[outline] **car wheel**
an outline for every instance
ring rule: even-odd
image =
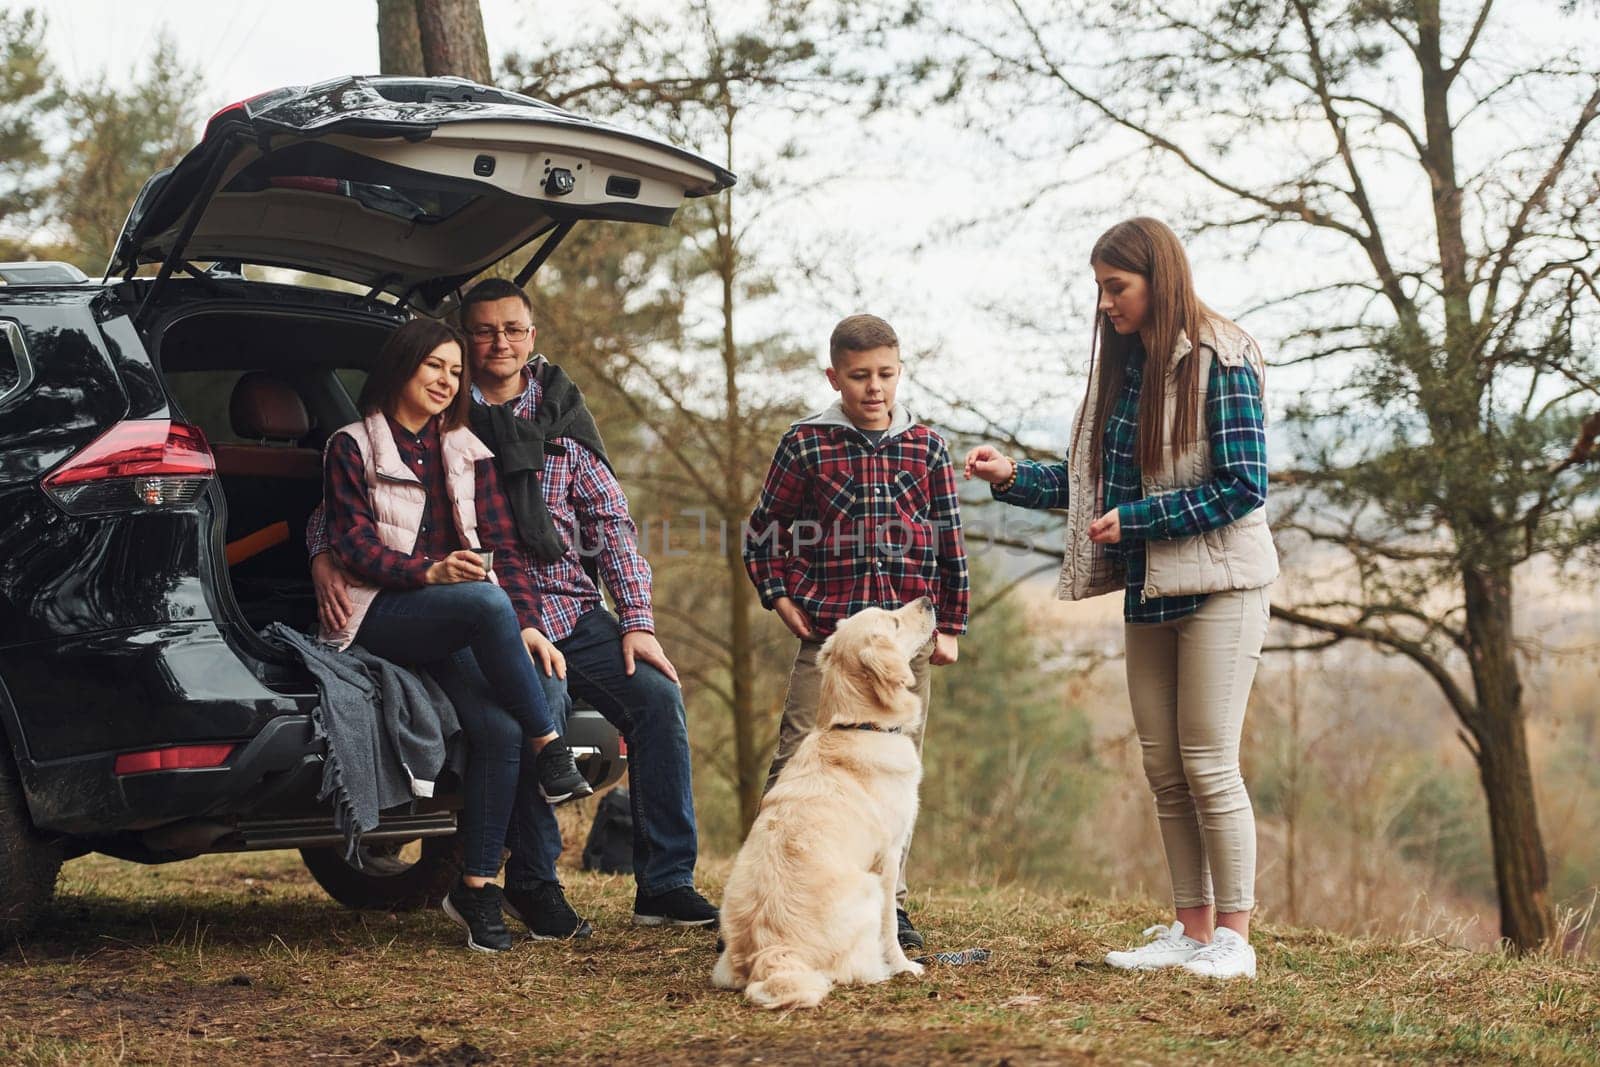
[[[0,944],[26,932],[53,895],[58,872],[63,860],[63,846],[38,833],[31,821],[20,781],[9,753],[0,743]]]
[[[360,845],[361,870],[346,860],[344,846],[300,849],[302,859],[314,879],[333,898],[351,909],[401,911],[436,906],[459,879],[463,866],[462,848],[458,834],[400,842],[386,842]]]

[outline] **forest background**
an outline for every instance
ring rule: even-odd
[[[1600,617],[1595,596],[1596,270],[1600,270],[1599,29],[1593,4],[1539,4],[1539,18],[1512,17],[1508,5],[1023,3],[998,6],[676,2],[564,6],[484,2],[486,70],[463,72],[695,147],[740,175],[731,194],[686,205],[671,229],[581,226],[533,282],[540,348],[585,387],[620,467],[655,570],[659,633],[686,680],[704,848],[731,855],[751,817],[772,746],[793,640],[755,601],[738,560],[737,534],[783,426],[826,402],[826,332],[841,315],[869,309],[896,324],[905,342],[906,402],[961,450],[985,439],[1036,457],[1059,456],[1083,383],[1093,308],[1086,249],[1111,221],[1142,212],[1166,218],[1186,237],[1204,299],[1255,332],[1269,353],[1274,517],[1287,570],[1246,726],[1243,758],[1262,833],[1259,898],[1270,917],[1349,932],[1431,933],[1466,945],[1559,938],[1584,952],[1600,874]],[[1126,703],[1117,598],[1068,606],[1053,598],[1060,516],[1002,514],[971,484],[962,489],[976,610],[958,665],[937,673],[913,881],[1037,884],[1104,895],[1166,895],[1166,875]],[[5,5],[0,24],[0,257],[66,259],[97,276],[143,178],[178,158],[226,96],[219,68],[305,17],[162,5],[137,50],[98,65],[80,41],[91,5]],[[364,9],[336,64],[245,90],[374,70],[423,72],[432,57],[394,50],[413,34],[383,23],[414,6],[386,1]]]

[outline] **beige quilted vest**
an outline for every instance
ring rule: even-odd
[[[1147,561],[1144,595],[1148,598],[1266,587],[1278,576],[1278,558],[1263,508],[1255,510],[1227,526],[1191,538],[1146,541]],[[1091,371],[1086,400],[1075,417],[1069,448],[1067,542],[1058,587],[1059,599],[1076,600],[1122,590],[1125,585],[1101,546],[1088,540],[1088,527],[1102,513],[1103,489],[1099,472],[1092,471],[1088,438],[1096,421],[1090,409],[1098,390],[1099,360]],[[1210,449],[1204,436],[1172,462],[1167,446],[1175,419],[1176,392],[1169,377],[1164,424],[1168,438],[1163,441],[1163,468],[1142,478],[1144,496],[1200,486],[1211,477]],[[1246,332],[1230,323],[1208,322],[1201,332],[1197,425],[1202,425],[1212,355],[1228,366],[1250,365],[1264,381],[1264,361],[1258,345]],[[1169,367],[1191,350],[1189,339],[1182,337]]]
[[[380,537],[386,547],[402,553],[412,553],[426,507],[426,491],[415,474],[403,463],[384,414],[378,413],[341,428],[332,437],[348,433],[357,443],[365,464],[366,480]],[[493,452],[465,426],[441,434],[441,446],[454,523],[463,545],[477,545],[475,494],[477,461],[492,458]],[[350,593],[353,609],[344,627],[336,632],[321,631],[319,640],[342,650],[351,644],[370,605],[382,589],[351,579]]]

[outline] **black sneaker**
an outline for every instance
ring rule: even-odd
[[[563,738],[558,737],[545,745],[536,758],[536,769],[541,796],[545,801],[553,806],[572,800],[592,795],[593,788],[577,767],[574,756]]]
[[[459,881],[442,902],[442,909],[456,923],[468,931],[467,948],[480,952],[493,953],[509,950],[514,942],[503,922],[501,888],[493,883],[474,889]]]
[[[684,886],[656,895],[647,895],[636,891],[633,920],[636,926],[661,926],[665,925],[691,927],[717,926],[719,911],[691,886]]]
[[[926,944],[920,932],[914,927],[906,911],[901,908],[896,908],[897,926],[897,939],[903,951],[922,950]]]
[[[565,897],[561,884],[555,881],[543,881],[531,890],[508,886],[502,892],[506,913],[526,926],[530,937],[535,940],[560,940],[589,938],[593,932],[592,925],[574,911]]]

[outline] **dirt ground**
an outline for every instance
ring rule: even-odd
[[[1170,973],[1133,975],[1110,971],[1098,962],[1106,948],[1132,942],[1152,915],[1149,903],[960,888],[928,892],[913,902],[932,948],[990,947],[994,960],[870,987],[839,989],[816,1012],[766,1013],[708,985],[715,940],[709,933],[631,927],[631,880],[573,873],[567,891],[598,931],[588,942],[522,945],[501,957],[465,952],[455,929],[439,912],[397,914],[349,912],[324,897],[291,853],[211,857],[163,867],[141,867],[97,856],[64,868],[58,904],[37,934],[0,952],[0,1063],[592,1064],[947,1064],[1034,1065],[1097,1062],[1600,1062],[1600,968],[1590,964],[1340,938],[1318,932],[1265,927],[1257,939],[1263,973],[1256,982],[1217,986]],[[704,879],[715,896],[718,867]]]

